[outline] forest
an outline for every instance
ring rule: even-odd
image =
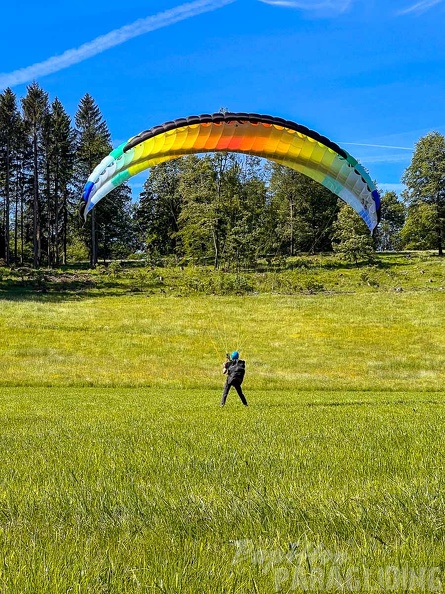
[[[78,214],[83,187],[91,171],[112,148],[111,133],[96,101],[89,93],[82,96],[73,119],[58,98],[51,100],[47,92],[35,82],[27,87],[26,96],[19,98],[8,88],[0,96],[0,265],[54,268],[85,261],[92,266],[115,259],[143,258],[149,261],[175,265],[204,264],[223,269],[242,269],[251,267],[258,259],[335,252],[352,262],[367,261],[375,251],[435,250],[442,256],[445,225],[445,137],[435,131],[419,139],[402,180],[406,188],[400,196],[393,192],[382,193],[382,209],[379,227],[372,238],[361,218],[331,192],[300,173],[256,157],[224,153],[186,156],[152,168],[138,197],[128,183],[116,189],[95,208],[85,224]]]

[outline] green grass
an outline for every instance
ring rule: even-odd
[[[444,394],[266,391],[248,392],[253,406],[244,410],[231,394],[226,409],[216,407],[220,391],[156,389],[76,389],[6,388],[2,390],[2,414],[0,512],[0,583],[6,592],[255,592],[274,592],[276,579],[285,570],[292,574],[293,565],[286,558],[291,544],[299,552],[322,545],[342,558],[338,561],[313,560],[314,565],[345,572],[348,567],[369,568],[378,587],[378,567],[442,567],[444,562]],[[291,577],[283,583],[283,591],[293,591]],[[247,543],[240,553],[236,541]]]
[[[0,310],[0,383],[12,386],[92,386],[217,387],[221,384],[220,367],[225,352],[239,348],[248,361],[251,388],[298,389],[441,390],[445,383],[445,336],[442,317],[445,293],[433,292],[326,294],[291,296],[270,296],[222,297],[196,296],[185,298],[136,295],[61,302],[3,301]]]
[[[405,291],[432,292],[445,291],[445,260],[427,252],[407,253],[382,253],[377,255],[372,265],[355,265],[346,263],[334,255],[301,256],[287,259],[277,259],[270,262],[258,261],[254,269],[237,273],[232,271],[214,270],[210,267],[152,268],[135,261],[110,263],[107,267],[102,265],[93,270],[66,267],[62,270],[42,269],[36,271],[26,268],[7,269],[0,267],[0,297],[12,300],[34,299],[37,293],[42,301],[57,301],[85,297],[119,296],[138,293],[146,295],[158,294],[182,297],[199,294],[215,295],[274,294],[296,294],[369,292],[400,292]]]
[[[262,287],[299,273],[306,288],[293,295],[258,292],[241,296],[188,294],[176,284],[170,293],[160,286],[138,292],[129,290],[129,278],[103,280],[108,286],[59,290],[54,280],[43,294],[3,278],[0,311],[0,593],[108,593],[151,592],[201,594],[345,591],[436,592],[445,567],[445,389],[444,294],[440,287],[443,263],[438,259],[389,256],[384,267],[373,269],[336,268],[331,261],[311,260],[311,267],[265,274]],[[247,361],[245,392],[250,405],[246,410],[232,392],[224,409],[218,407],[223,381],[220,368],[226,351],[238,347]],[[403,292],[381,282],[368,282],[370,274],[391,278],[392,273],[406,277]],[[313,279],[326,288],[310,292],[302,271]],[[328,289],[330,275],[343,285]],[[424,274],[437,279],[426,286]],[[170,271],[180,279],[184,271]]]

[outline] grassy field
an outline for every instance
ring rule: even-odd
[[[168,594],[385,591],[410,592],[442,591],[445,565],[445,397],[444,268],[440,259],[392,260],[378,268],[355,269],[314,266],[268,274],[261,282],[284,287],[293,274],[303,288],[294,295],[256,290],[239,296],[187,293],[172,282],[171,292],[153,284],[131,292],[125,278],[106,278],[105,286],[58,288],[55,280],[40,293],[5,277],[0,285],[0,593],[87,593],[162,592]],[[240,348],[248,363],[245,390],[250,406],[246,410],[232,392],[224,409],[218,407],[223,381],[221,366],[226,350]]]

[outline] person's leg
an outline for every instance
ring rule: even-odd
[[[226,402],[227,396],[231,386],[228,379],[227,379],[225,384],[223,393],[221,401],[221,406],[224,406]]]
[[[244,406],[248,406],[247,400],[246,400],[245,396],[242,391],[241,384],[237,383],[233,383],[233,385],[235,388]]]

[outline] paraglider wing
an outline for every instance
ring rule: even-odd
[[[95,168],[85,185],[83,199],[86,204],[84,210],[85,219],[94,206],[112,190],[140,172],[163,162],[191,154],[224,151],[243,153],[269,159],[302,173],[323,185],[350,205],[364,220],[372,233],[380,220],[380,199],[378,191],[366,171],[350,154],[328,139],[302,125],[280,118],[264,115],[228,112],[181,118],[150,129],[132,138],[115,149]]]

